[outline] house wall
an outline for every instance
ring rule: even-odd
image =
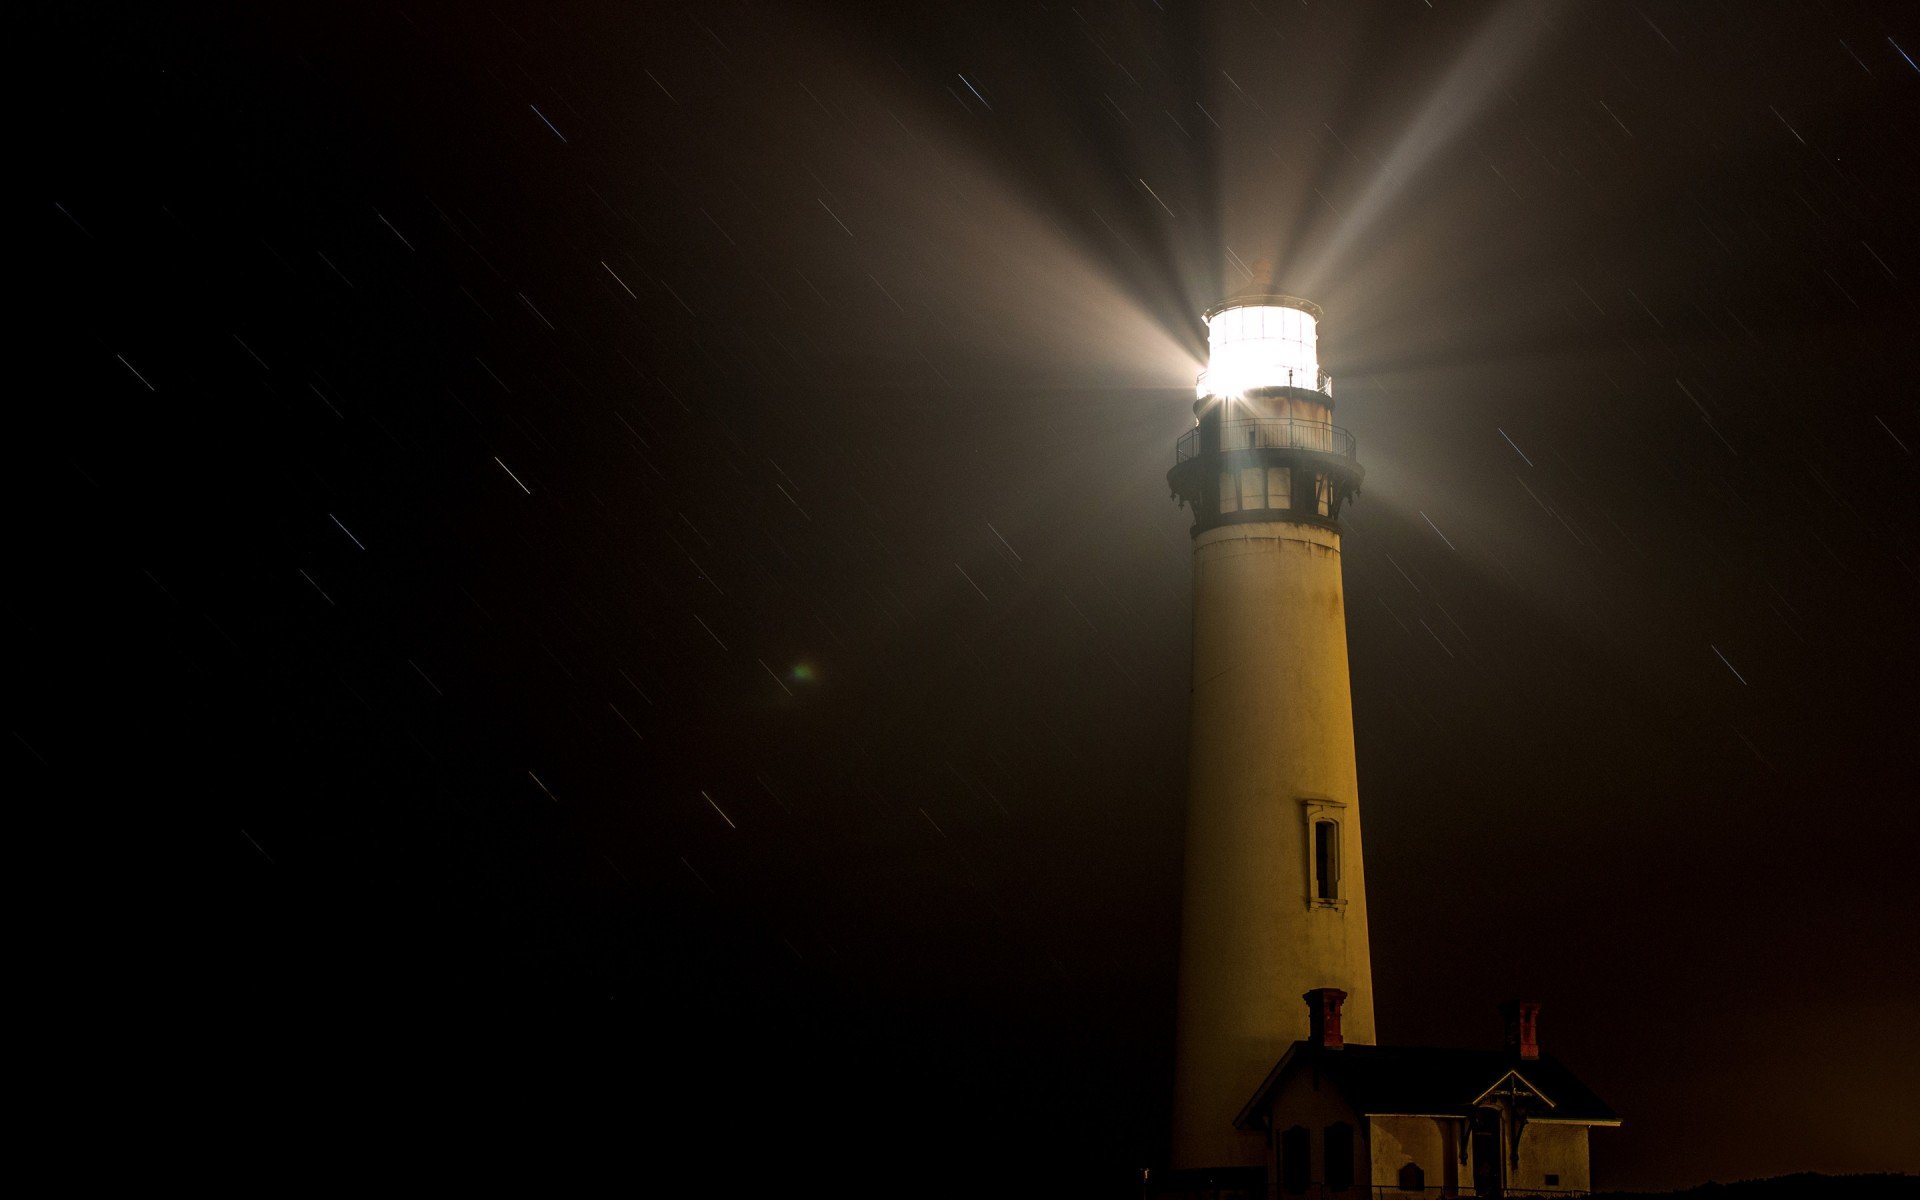
[[[1519,1166],[1508,1173],[1509,1190],[1537,1189],[1586,1191],[1590,1189],[1589,1128],[1583,1125],[1561,1125],[1533,1122],[1526,1125],[1520,1137]],[[1549,1184],[1544,1177],[1549,1174],[1557,1175],[1558,1183]]]
[[[1343,1196],[1358,1197],[1366,1195],[1370,1178],[1366,1146],[1366,1121],[1351,1108],[1328,1083],[1321,1081],[1316,1088],[1311,1067],[1297,1071],[1273,1096],[1270,1111],[1274,1139],[1267,1149],[1270,1197],[1286,1200],[1289,1196],[1284,1187],[1285,1172],[1276,1152],[1283,1132],[1296,1124],[1310,1131],[1309,1197]],[[1355,1186],[1349,1193],[1326,1192],[1327,1166],[1324,1157],[1324,1135],[1327,1127],[1343,1121],[1353,1127],[1354,1154],[1353,1175]]]
[[[1334,1197],[1377,1200],[1433,1200],[1444,1195],[1475,1196],[1472,1142],[1462,1118],[1404,1114],[1357,1115],[1331,1084],[1316,1078],[1312,1061],[1296,1063],[1270,1098],[1267,1115],[1273,1134],[1265,1145],[1269,1200],[1330,1200]],[[1517,1165],[1511,1160],[1511,1129],[1504,1117],[1499,1166],[1509,1196],[1590,1192],[1589,1125],[1528,1121],[1521,1131]],[[1355,1127],[1355,1187],[1347,1193],[1326,1191],[1325,1129],[1341,1121]],[[1283,1133],[1293,1125],[1309,1130],[1310,1166],[1306,1193],[1288,1193],[1278,1152]],[[1421,1167],[1422,1191],[1402,1191],[1399,1172],[1410,1162]]]
[[[1409,1161],[1423,1169],[1426,1193],[1442,1193],[1451,1185],[1462,1196],[1474,1195],[1471,1152],[1463,1162],[1457,1140],[1460,1123],[1438,1118],[1403,1115],[1378,1115],[1368,1118],[1371,1134],[1371,1178],[1378,1197],[1406,1197],[1418,1194],[1399,1190],[1400,1171]],[[1508,1191],[1588,1191],[1591,1186],[1588,1127],[1533,1122],[1526,1125],[1520,1139],[1519,1165],[1505,1172]],[[1548,1174],[1558,1178],[1549,1183]]]
[[[1421,1194],[1399,1191],[1400,1172],[1410,1162],[1420,1167],[1424,1174],[1424,1187],[1428,1192],[1458,1181],[1461,1171],[1455,1129],[1461,1122],[1426,1116],[1400,1115],[1377,1115],[1369,1118],[1371,1151],[1371,1180],[1378,1196],[1401,1196]]]

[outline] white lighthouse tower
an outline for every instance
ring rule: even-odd
[[[1235,1129],[1235,1118],[1289,1046],[1309,1035],[1304,993],[1325,987],[1345,991],[1344,1037],[1368,1045],[1375,1037],[1341,562],[1340,511],[1363,477],[1351,435],[1332,424],[1332,386],[1318,362],[1319,307],[1290,296],[1249,294],[1208,311],[1210,359],[1199,379],[1195,427],[1179,440],[1169,485],[1194,515],[1194,628],[1189,789],[1179,990],[1173,1167],[1182,1168],[1260,1167],[1272,1159],[1261,1135]]]

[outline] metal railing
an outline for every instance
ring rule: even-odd
[[[1260,386],[1297,388],[1318,391],[1329,396],[1333,395],[1333,379],[1325,371],[1318,368],[1274,368],[1269,372],[1274,378]],[[1196,378],[1196,394],[1200,399],[1212,394],[1212,370],[1200,371]]]
[[[1445,1197],[1456,1196],[1463,1200],[1472,1200],[1477,1194],[1469,1181],[1463,1181],[1452,1189],[1439,1185],[1427,1185],[1420,1188],[1407,1188],[1392,1184],[1373,1184],[1372,1191],[1377,1200],[1396,1200],[1408,1197]],[[1585,1197],[1592,1194],[1587,1189],[1535,1188],[1505,1185],[1495,1195],[1508,1198],[1529,1198],[1533,1200],[1559,1200],[1563,1198]]]
[[[1523,1196],[1529,1200],[1570,1200],[1576,1196],[1592,1196],[1593,1192],[1584,1188],[1528,1187],[1504,1187],[1496,1192],[1475,1192],[1472,1185],[1464,1181],[1451,1190],[1437,1183],[1423,1187],[1414,1188],[1382,1183],[1373,1186],[1374,1200],[1404,1200],[1409,1196],[1458,1196],[1460,1200],[1472,1200],[1477,1196],[1506,1196],[1511,1200],[1518,1200]]]
[[[1356,458],[1356,440],[1349,431],[1326,422],[1284,417],[1225,420],[1220,423],[1220,451],[1268,448],[1301,449]],[[1176,443],[1176,465],[1201,455],[1200,428],[1196,427],[1183,434]]]

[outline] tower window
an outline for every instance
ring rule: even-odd
[[[1314,896],[1320,900],[1333,900],[1338,898],[1339,852],[1339,828],[1336,822],[1327,819],[1314,822]]]
[[[1219,508],[1222,514],[1239,512],[1239,496],[1238,483],[1234,472],[1228,471],[1220,474]]]
[[[1317,474],[1315,478],[1316,500],[1317,514],[1323,516],[1330,515],[1332,489],[1329,477],[1324,474]]]
[[[1266,507],[1265,479],[1263,470],[1257,466],[1240,470],[1241,507],[1245,510],[1257,509]]]
[[[1409,1162],[1401,1168],[1398,1174],[1398,1187],[1400,1191],[1415,1192],[1424,1191],[1424,1170],[1415,1163]],[[1549,1182],[1554,1182],[1553,1177],[1549,1176]]]
[[[1311,1134],[1306,1128],[1296,1125],[1284,1131],[1280,1137],[1280,1167],[1283,1186],[1287,1194],[1298,1195],[1308,1192],[1311,1176]]]
[[[1343,909],[1349,902],[1341,882],[1344,817],[1347,803],[1324,795],[1299,797],[1303,819],[1299,834],[1306,861],[1296,868],[1295,885],[1306,883],[1300,901],[1310,908]],[[1360,871],[1360,862],[1356,857],[1355,870]]]
[[[1292,493],[1291,467],[1276,466],[1267,468],[1267,485],[1268,507],[1276,509],[1290,509]]]

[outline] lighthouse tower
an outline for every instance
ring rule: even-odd
[[[1342,1022],[1346,1042],[1371,1045],[1375,1036],[1341,563],[1340,512],[1363,479],[1351,435],[1332,424],[1332,386],[1318,362],[1319,307],[1291,296],[1249,294],[1207,311],[1211,358],[1198,380],[1195,427],[1179,439],[1169,484],[1194,515],[1194,620],[1190,764],[1179,990],[1173,1166],[1179,1168],[1259,1167],[1272,1159],[1262,1134],[1237,1131],[1234,1120],[1290,1045],[1309,1036],[1306,992],[1327,987],[1346,992]]]

